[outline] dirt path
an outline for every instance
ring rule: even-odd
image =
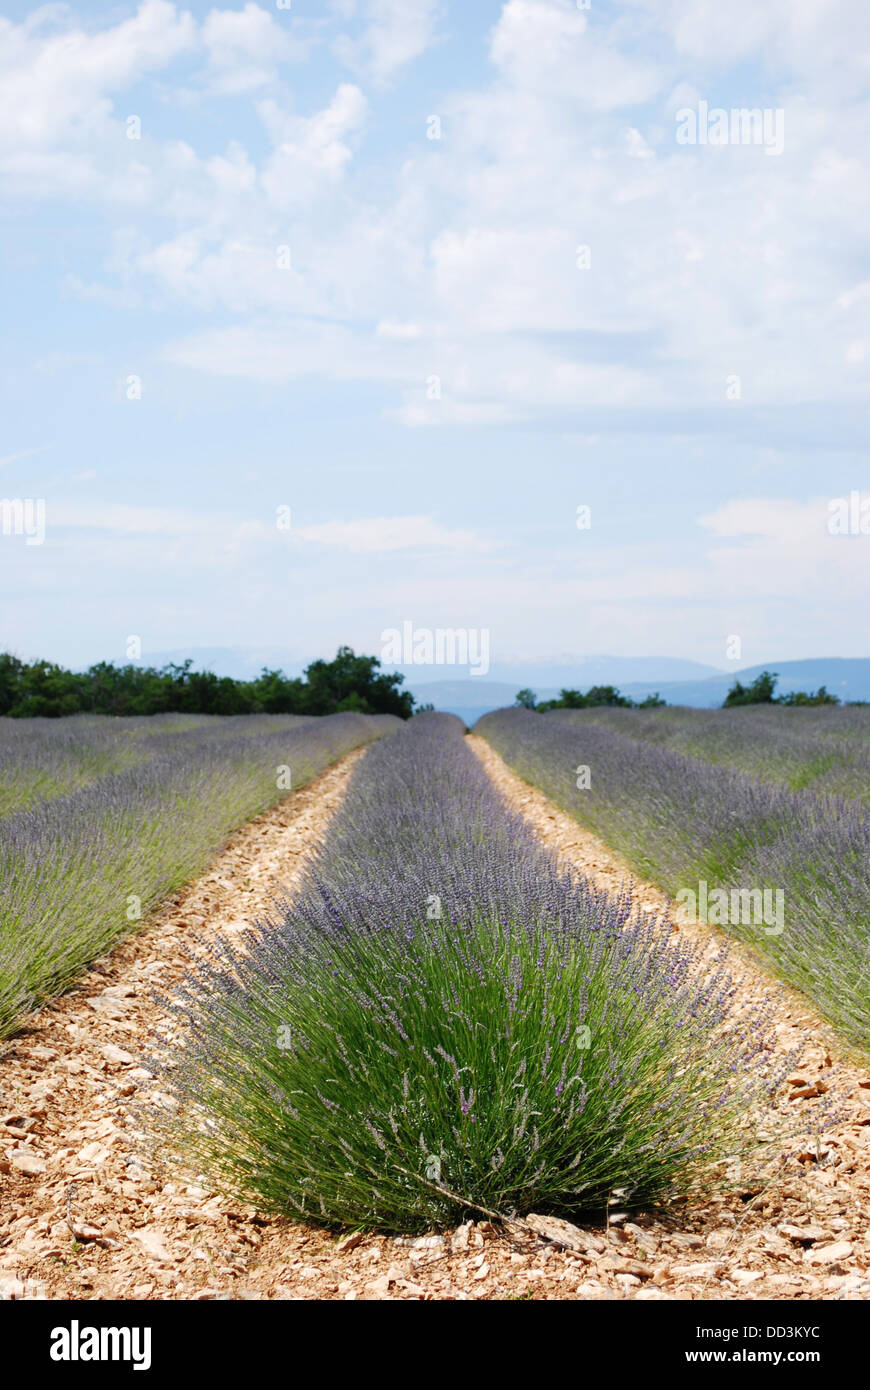
[[[238,832],[205,875],[169,900],[144,930],[95,964],[72,991],[29,1018],[26,1028],[0,1051],[0,1296],[39,1295],[55,1298],[123,1298],[237,1296],[276,1288],[305,1237],[284,1235],[263,1252],[270,1227],[204,1192],[195,1182],[157,1184],[129,1138],[134,1126],[128,1101],[148,1075],[136,1065],[161,1014],[150,993],[179,979],[188,965],[192,938],[232,937],[265,911],[282,887],[291,890],[307,852],[318,843],[343,797],[350,772],[365,750],[357,750],[291,797]]]
[[[194,1175],[167,1182],[151,1170],[136,1148],[130,1104],[146,1075],[136,1066],[161,1015],[149,992],[177,980],[186,968],[192,932],[206,939],[236,933],[265,910],[280,887],[289,888],[340,803],[359,750],[276,809],[240,831],[205,876],[176,896],[146,929],[96,965],[74,991],[36,1014],[0,1054],[0,1297],[176,1299],[369,1299],[866,1297],[870,1295],[867,1160],[869,1080],[835,1061],[832,1070],[849,1091],[850,1113],[817,1157],[807,1154],[802,1177],[763,1194],[676,1213],[672,1225],[644,1218],[603,1231],[576,1233],[573,1251],[534,1243],[512,1248],[485,1222],[465,1225],[451,1236],[404,1240],[366,1235],[341,1242],[322,1232],[272,1219],[209,1193]],[[508,800],[532,818],[549,844],[609,887],[626,878],[620,860],[510,773],[487,745],[473,737],[471,742]],[[825,1065],[825,1038],[817,1028],[808,1045],[806,1080],[811,1083]],[[784,1040],[814,1023],[803,1005],[782,1022]],[[642,888],[641,898],[657,906],[656,890]]]

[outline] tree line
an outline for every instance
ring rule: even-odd
[[[840,703],[839,697],[828,692],[823,684],[816,692],[799,691],[779,696],[774,694],[779,674],[765,670],[752,682],[746,686],[736,679],[723,702],[723,708],[754,704],[777,704],[787,706],[807,706],[836,705]]]
[[[657,692],[646,697],[641,701],[637,702],[619,692],[618,688],[611,685],[592,686],[586,693],[571,689],[561,689],[558,699],[538,702],[535,692],[529,689],[522,689],[517,693],[515,704],[541,712],[557,709],[580,709],[605,706],[638,709],[644,709],[662,707],[667,703]]]
[[[557,709],[580,709],[604,706],[643,709],[663,707],[667,702],[656,692],[637,702],[622,694],[612,685],[592,686],[585,694],[577,690],[561,689],[558,699],[538,702],[534,690],[524,688],[518,692],[515,701],[516,705],[542,712]],[[829,693],[824,685],[814,692],[799,691],[780,696],[774,694],[779,675],[765,670],[752,682],[745,686],[737,679],[725,697],[722,708],[758,704],[776,704],[786,706],[808,706],[837,705],[841,702],[836,695]]]
[[[381,672],[378,658],[355,654],[351,647],[341,646],[333,660],[315,660],[306,667],[303,677],[288,677],[280,670],[263,669],[254,680],[238,680],[208,671],[194,671],[192,658],[180,664],[171,663],[161,668],[100,662],[79,673],[44,660],[26,662],[9,653],[0,653],[0,717],[57,717],[81,713],[131,716],[171,712],[224,715],[261,713],[323,715],[345,711],[373,714],[390,713],[407,720],[414,712],[414,698],[410,691],[401,691],[403,674]]]

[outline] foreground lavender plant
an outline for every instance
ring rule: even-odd
[[[345,713],[320,719],[169,717],[162,727],[151,720],[97,721],[25,721],[50,724],[49,744],[67,748],[66,768],[79,772],[112,760],[124,770],[96,776],[80,790],[50,799],[0,820],[0,1037],[12,1031],[29,1008],[66,987],[82,967],[135,927],[159,901],[206,866],[229,832],[287,795],[287,785],[302,786],[340,756],[401,724],[396,718]],[[46,735],[20,726],[14,733],[19,741]],[[96,750],[90,763],[86,755],[89,728]],[[289,777],[278,777],[280,767],[290,767]]]
[[[676,894],[696,888],[700,881],[727,891],[780,893],[783,904],[783,928],[731,919],[719,927],[744,939],[785,979],[805,992],[854,1045],[870,1051],[870,814],[859,801],[786,788],[619,733],[599,722],[566,713],[536,714],[514,708],[486,715],[475,727],[524,779],[546,791],[557,803],[626,856],[636,870]],[[590,786],[578,788],[576,770],[588,766]],[[805,711],[775,711],[789,718]],[[819,711],[829,718],[840,711]]]
[[[731,1016],[734,985],[721,958],[705,972],[692,949],[671,947],[659,920],[638,918],[628,897],[613,898],[565,877],[520,819],[507,811],[451,716],[423,715],[366,753],[323,847],[293,904],[191,975],[151,1064],[170,1103],[152,1119],[161,1149],[260,1207],[331,1225],[368,1225],[402,1232],[464,1220],[469,1204],[509,1213],[537,1210],[602,1213],[611,1199],[633,1208],[724,1179],[723,1162],[754,1146],[754,1117],[773,1084],[765,1014]]]

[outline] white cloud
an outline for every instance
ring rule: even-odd
[[[832,612],[848,598],[870,598],[870,568],[867,563],[867,549],[870,539],[862,535],[832,535],[828,529],[832,497],[816,497],[803,502],[788,498],[739,498],[698,519],[717,539],[708,553],[709,576],[700,590],[712,596],[725,594],[744,600],[767,597],[798,598],[831,604]]]
[[[774,33],[766,13],[739,0],[734,13],[698,0],[649,8],[635,0],[630,24],[579,11],[572,0],[507,0],[489,37],[490,79],[444,99],[445,140],[412,143],[386,154],[361,87],[347,82],[299,107],[291,92],[259,90],[297,42],[281,17],[249,2],[237,11],[212,9],[201,25],[164,0],[143,0],[135,19],[96,31],[1,22],[20,86],[0,99],[0,174],[19,193],[104,202],[129,239],[105,264],[106,286],[92,272],[69,280],[79,298],[132,306],[159,290],[160,304],[232,316],[176,330],[165,356],[200,370],[277,383],[308,374],[396,384],[393,417],[409,425],[488,423],[577,411],[591,405],[728,407],[725,378],[739,374],[745,403],[856,399],[865,390],[864,345],[870,337],[870,295],[842,269],[861,264],[870,205],[865,149],[866,107],[845,97],[829,104],[798,99],[787,62],[806,64],[825,21],[841,46],[853,35],[846,9],[834,0],[771,2],[787,36],[778,80],[789,97],[785,152],[775,160],[752,148],[683,148],[674,141],[673,107],[689,54],[768,51]],[[184,53],[206,65],[201,82],[252,93],[271,148],[259,150],[257,129],[216,152],[204,138],[157,140],[127,141],[111,106],[116,93]],[[355,57],[384,81],[433,40],[436,5],[373,2],[345,7],[347,27],[362,21]],[[434,374],[443,380],[442,400],[428,401],[424,382]],[[289,245],[289,268],[276,267],[277,247]],[[578,267],[578,246],[591,249],[591,267]],[[379,144],[366,162],[370,123]],[[832,45],[820,39],[822,71]]]
[[[169,344],[164,352],[165,360],[201,371],[263,382],[280,383],[308,376],[328,376],[335,380],[364,380],[394,382],[423,381],[421,368],[410,361],[405,348],[384,342],[376,352],[370,337],[340,325],[295,318],[280,328],[260,328],[256,326],[240,326],[194,334]]]
[[[593,27],[572,0],[508,0],[494,29],[490,53],[495,66],[513,88],[551,101],[555,98],[600,112],[646,101],[658,90],[663,77],[651,63],[624,55]]]
[[[196,44],[196,28],[191,15],[165,0],[143,0],[133,17],[95,33],[66,25],[59,33],[42,34],[40,24],[18,25],[0,17],[0,147],[17,151],[47,149],[89,141],[102,129],[113,108],[109,94],[123,90],[148,72],[159,70]],[[42,13],[45,21],[58,19],[62,11],[52,6]]]
[[[227,95],[237,95],[257,89],[274,81],[279,63],[300,62],[310,53],[310,45],[291,36],[282,22],[269,12],[250,2],[241,10],[211,10],[202,27],[202,39],[208,52],[212,89]],[[287,12],[281,11],[281,21],[285,20]]]
[[[306,541],[339,548],[356,554],[389,552],[415,549],[436,549],[457,552],[484,552],[491,548],[489,544],[470,531],[446,528],[425,515],[364,519],[348,522],[332,522],[306,526],[296,529],[295,534]]]
[[[504,424],[524,418],[524,412],[499,402],[469,401],[446,399],[435,402],[419,398],[410,400],[401,408],[385,412],[386,417],[395,419],[404,425],[413,428],[434,428],[452,425],[479,426]]]
[[[342,83],[329,105],[311,117],[302,117],[286,113],[272,99],[259,103],[258,111],[271,136],[276,147],[265,166],[261,178],[262,185],[271,202],[278,206],[310,200],[316,190],[325,180],[334,183],[341,177],[353,154],[347,139],[362,128],[368,111],[367,99],[356,85]]]
[[[439,0],[364,0],[362,12],[366,27],[361,36],[355,39],[343,33],[336,41],[334,47],[337,56],[355,70],[368,76],[379,86],[388,85],[396,79],[404,69],[428,48],[433,39],[440,6]]]
[[[865,280],[839,295],[836,302],[839,307],[845,310],[850,310],[857,305],[864,303],[870,303],[870,280]]]
[[[416,340],[422,337],[425,331],[421,325],[410,322],[404,322],[393,319],[383,319],[377,323],[376,332],[379,337],[406,340]]]
[[[0,468],[6,467],[17,461],[43,453],[52,447],[51,445],[47,445],[29,448],[0,457]]]
[[[199,511],[184,511],[170,508],[150,507],[105,503],[74,503],[60,502],[50,507],[50,522],[52,526],[89,530],[108,531],[117,536],[131,535],[176,536],[208,535],[216,528],[216,518]]]
[[[629,5],[647,12],[652,25],[665,32],[679,53],[708,64],[715,69],[757,57],[773,66],[784,63],[806,76],[819,76],[830,68],[838,79],[841,92],[849,86],[850,76],[866,78],[867,41],[866,10],[853,0],[763,0],[732,0],[725,6],[718,0],[626,0]]]
[[[655,151],[649,145],[641,133],[633,127],[628,130],[626,137],[627,152],[631,157],[643,159],[655,158]]]
[[[444,575],[434,589],[430,574],[415,571],[402,578],[402,595],[405,612],[431,612],[434,603],[438,621],[471,609],[476,617],[466,621],[490,627],[495,636],[506,631],[524,634],[530,649],[540,652],[564,646],[566,614],[570,614],[574,650],[642,652],[669,650],[724,664],[726,635],[740,633],[745,663],[774,659],[786,643],[794,657],[824,650],[857,656],[866,651],[865,629],[854,618],[870,601],[869,536],[832,536],[827,532],[828,497],[800,501],[784,498],[736,498],[699,521],[679,548],[670,535],[632,543],[618,541],[596,549],[594,560],[578,558],[577,548],[551,549],[543,559],[524,548],[522,560],[509,550],[496,568],[490,558],[477,570]],[[801,603],[797,646],[794,628],[794,601]],[[373,596],[388,610],[390,593],[377,590]]]

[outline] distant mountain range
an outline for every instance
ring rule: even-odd
[[[458,672],[444,683],[445,665],[406,665],[385,662],[388,669],[403,672],[407,686],[432,681],[449,684],[492,682],[503,682],[519,688],[536,683],[553,687],[634,682],[670,682],[699,680],[722,673],[720,668],[681,658],[594,656],[575,658],[561,656],[545,661],[511,661],[491,664],[485,676],[469,676],[465,668],[445,668]],[[263,666],[282,669],[287,675],[300,675],[309,661],[292,655],[286,648],[269,646],[247,648],[215,647],[143,652],[142,663],[159,667],[171,662],[180,663],[189,658],[193,659],[195,669],[206,669],[238,679],[247,679],[258,675]]]
[[[657,691],[668,704],[704,708],[720,707],[735,680],[747,685],[765,670],[778,672],[777,694],[785,694],[800,690],[816,690],[821,684],[843,701],[870,700],[870,659],[818,658],[783,662],[773,661],[727,673],[720,672],[702,679],[674,681],[640,680],[621,682],[608,674],[594,682],[579,678],[560,682],[559,688],[541,685],[531,685],[540,700],[555,698],[563,686],[586,690],[590,684],[616,684],[622,693],[638,700]],[[456,714],[469,724],[490,710],[514,704],[518,687],[502,682],[468,680],[409,684],[418,701]]]
[[[870,700],[870,658],[812,658],[794,661],[775,661],[728,672],[699,662],[667,657],[627,657],[598,655],[571,660],[565,655],[549,661],[493,663],[485,676],[469,676],[466,672],[444,679],[445,666],[390,667],[405,674],[405,684],[420,703],[433,703],[437,709],[452,712],[471,724],[485,712],[513,704],[520,687],[534,688],[539,700],[555,698],[563,687],[585,690],[595,684],[616,684],[621,692],[637,700],[657,691],[668,703],[703,708],[719,707],[736,678],[747,685],[766,669],[779,672],[778,693],[815,689],[822,685],[844,700]],[[142,661],[155,667],[192,658],[196,669],[207,669],[239,679],[251,679],[265,666],[282,669],[289,675],[300,675],[307,662],[291,658],[286,649],[270,647],[254,648],[209,647],[145,653]]]

